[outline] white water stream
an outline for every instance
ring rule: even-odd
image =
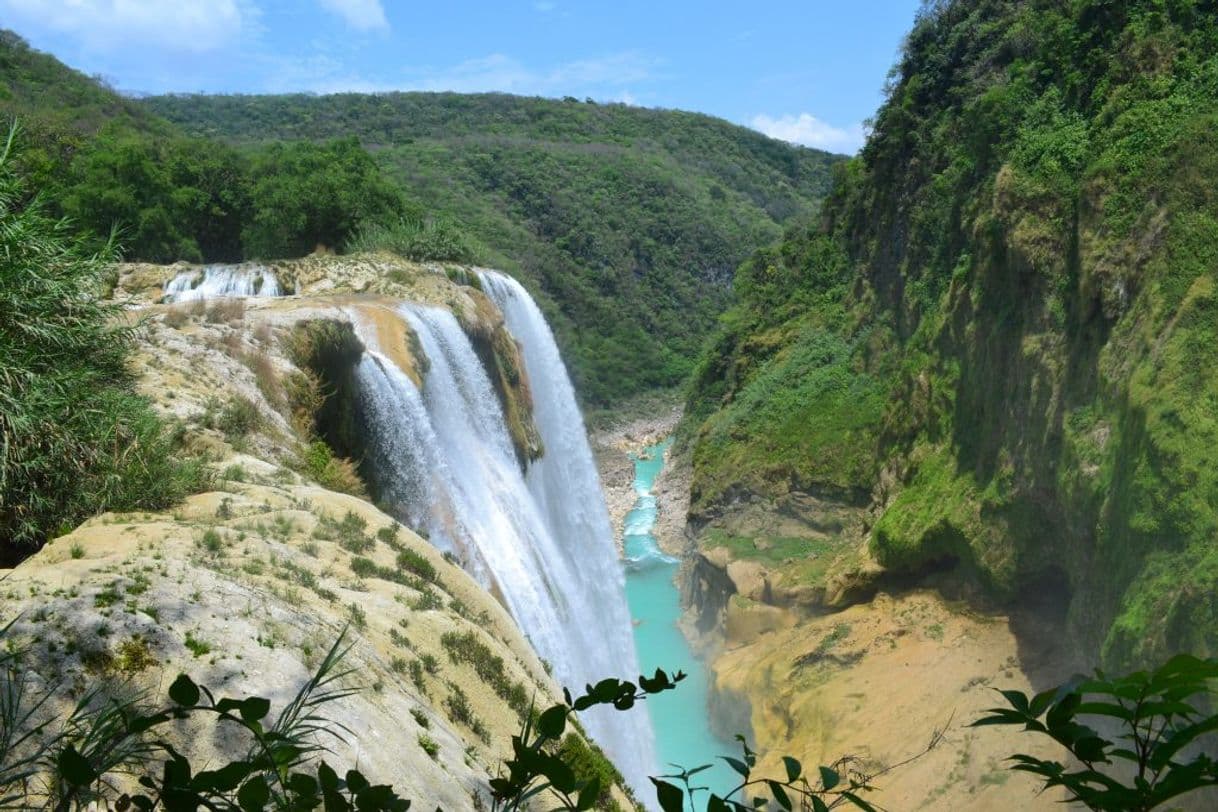
[[[527,291],[512,279],[491,271],[479,275],[487,294],[502,310],[507,328],[520,345],[534,401],[534,420],[542,439],[545,454],[522,471],[494,388],[468,337],[447,309],[403,304],[396,311],[415,334],[428,363],[422,390],[387,356],[392,348],[379,347],[376,329],[352,312],[357,332],[367,349],[356,370],[361,420],[368,429],[366,462],[383,505],[413,527],[426,529],[433,545],[456,554],[475,578],[498,593],[540,656],[552,663],[557,679],[578,695],[586,685],[612,675],[633,680],[639,673],[621,563],[618,559],[603,494],[573,390],[550,329]],[[657,772],[652,729],[646,712],[595,708],[580,714],[587,729],[614,761],[640,798],[651,798],[647,776]],[[177,302],[210,297],[281,296],[279,281],[269,269],[254,265],[212,265],[179,274],[165,286],[165,301]]]
[[[205,298],[228,297],[281,296],[282,292],[278,280],[272,271],[261,266],[215,264],[177,274],[164,288],[164,302],[179,302]]]
[[[556,678],[578,695],[586,684],[610,676],[634,679],[638,672],[622,573],[600,484],[574,394],[550,330],[530,297],[513,279],[483,272],[483,287],[504,313],[508,329],[521,345],[533,395],[535,420],[546,452],[522,474],[496,393],[466,334],[448,310],[410,305],[399,307],[429,361],[422,394],[408,377],[379,351],[375,330],[356,321],[358,331],[368,350],[356,371],[364,422],[369,426],[369,456],[383,503],[414,526],[426,528],[434,545],[455,552],[486,587],[496,589],[538,653],[554,666]],[[652,796],[645,776],[656,773],[652,730],[645,712],[619,712],[605,708],[581,713],[585,726],[612,758],[641,798]]]

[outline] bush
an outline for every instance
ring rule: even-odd
[[[0,448],[0,539],[5,539],[4,557],[11,560],[31,552],[49,537],[93,514],[105,510],[162,509],[203,486],[206,478],[201,460],[181,460],[175,437],[134,389],[134,378],[127,364],[137,329],[121,319],[119,304],[99,300],[98,294],[112,270],[112,250],[89,254],[63,222],[47,218],[37,195],[31,201],[13,167],[12,133],[0,157],[0,314]]]
[[[305,474],[327,489],[358,496],[363,496],[367,493],[353,461],[347,459],[336,457],[325,442],[318,440],[307,444],[299,457],[300,464]]]
[[[433,582],[437,581],[437,574],[435,568],[422,554],[407,548],[399,551],[396,562],[399,569],[414,573],[426,581]]]
[[[363,226],[347,245],[346,250],[351,253],[381,251],[389,251],[411,260],[422,261],[426,260],[471,263],[477,261],[477,253],[467,237],[457,226],[442,218],[428,218],[421,216],[405,216],[390,224],[376,223]]]
[[[230,442],[241,439],[262,427],[264,420],[263,416],[253,402],[243,396],[236,396],[219,414],[215,420],[215,428],[221,431]]]
[[[529,699],[527,689],[520,683],[513,681],[507,676],[503,659],[495,654],[471,630],[461,634],[454,632],[445,632],[441,638],[441,643],[454,663],[470,663],[479,677],[493,689],[495,693],[523,718],[528,710]]]
[[[253,214],[241,233],[246,256],[263,258],[303,256],[319,245],[334,248],[344,245],[362,223],[370,220],[387,219],[400,215],[406,205],[400,191],[384,179],[372,158],[355,139],[341,139],[318,144],[305,142],[273,144],[255,155],[251,164],[251,202]]]

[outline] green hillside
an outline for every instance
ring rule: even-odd
[[[1110,665],[1142,664],[1177,650],[1218,653],[1218,476],[1210,459],[1218,436],[1218,203],[1213,180],[1218,174],[1218,4],[1207,1],[977,0],[929,3],[918,17],[862,155],[843,166],[817,227],[792,231],[780,246],[756,253],[735,277],[739,299],[698,369],[685,431],[694,455],[694,515],[709,520],[743,494],[771,497],[794,490],[873,510],[868,537],[874,556],[890,570],[913,573],[948,563],[996,598],[1012,599],[1029,589],[1067,599],[1071,630]]]
[[[704,338],[728,300],[730,275],[751,250],[779,238],[782,223],[810,216],[827,189],[833,157],[818,151],[791,147],[727,122],[692,113],[502,95],[394,93],[381,95],[169,96],[144,99],[145,107],[195,135],[247,146],[282,140],[357,137],[375,156],[381,167],[426,211],[456,223],[478,245],[477,260],[514,272],[543,296],[586,400],[603,404],[648,388],[673,385],[685,377]]]
[[[101,238],[116,226],[126,259],[215,261],[298,256],[322,245],[339,251],[390,248],[419,259],[470,262],[504,268],[531,286],[548,312],[585,401],[601,405],[682,380],[729,298],[731,273],[749,252],[778,238],[784,224],[812,216],[827,190],[834,155],[784,144],[720,120],[688,113],[498,95],[416,94],[309,96],[176,96],[134,101],[32,49],[12,32],[0,37],[0,115],[19,118],[26,133],[22,161],[52,208]]]

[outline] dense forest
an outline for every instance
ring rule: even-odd
[[[215,262],[300,256],[315,250],[392,250],[414,259],[484,264],[512,272],[538,293],[564,347],[584,401],[601,405],[683,380],[729,297],[732,272],[751,250],[779,238],[783,225],[811,217],[827,191],[834,155],[787,145],[706,115],[500,95],[408,94],[309,96],[176,96],[130,101],[6,33],[0,39],[0,111],[23,122],[23,166],[54,210],[103,241],[115,227],[124,258],[131,260]]]
[[[426,210],[458,223],[477,247],[477,260],[515,273],[554,303],[548,313],[566,346],[585,400],[603,404],[648,388],[673,385],[684,379],[717,313],[726,305],[733,271],[751,249],[778,238],[781,224],[809,216],[827,190],[832,156],[790,146],[704,115],[566,100],[529,99],[498,94],[392,93],[375,95],[171,96],[144,99],[144,106],[195,136],[221,138],[240,146],[282,141],[356,137],[374,154],[379,165]]]
[[[1174,651],[1216,652],[1218,482],[1208,458],[1218,430],[1214,253],[1218,240],[1218,202],[1211,182],[1218,172],[1218,4],[1204,0],[1057,3],[980,1],[928,3],[915,23],[863,154],[838,168],[834,191],[815,227],[793,229],[779,247],[758,251],[735,276],[738,299],[698,369],[685,432],[694,454],[694,514],[705,521],[737,497],[798,490],[872,510],[871,554],[890,571],[912,573],[950,565],[989,595],[1005,600],[1032,591],[1067,601],[1069,626],[1086,649],[1113,666],[1143,664]]]

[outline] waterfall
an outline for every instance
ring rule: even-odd
[[[353,314],[357,330],[368,349],[357,370],[362,418],[368,426],[369,457],[377,491],[393,512],[426,531],[436,546],[457,553],[473,575],[498,593],[538,654],[553,665],[557,679],[578,694],[584,685],[608,676],[634,677],[638,672],[621,570],[602,493],[574,395],[550,331],[529,296],[508,279],[486,273],[483,285],[503,310],[508,329],[521,345],[534,397],[534,418],[547,451],[522,474],[496,393],[466,334],[449,310],[403,304],[398,312],[409,324],[429,362],[422,394],[411,379],[378,351],[376,331]],[[614,761],[641,798],[651,795],[646,776],[655,772],[653,737],[646,712],[598,708],[580,714],[588,730]]]
[[[580,655],[587,658],[579,684],[604,676],[634,677],[639,671],[625,591],[624,573],[618,557],[603,492],[574,390],[549,325],[529,293],[515,279],[487,270],[479,273],[485,291],[502,311],[509,331],[520,344],[533,396],[534,416],[546,453],[529,466],[526,477],[529,490],[543,514],[550,533],[559,540],[561,553],[577,578],[566,582],[572,595],[581,600],[582,617],[597,631],[594,650]],[[630,721],[625,740],[604,742],[641,798],[652,796],[646,777],[655,771],[653,735],[645,713],[605,711],[620,718],[613,720],[625,728],[623,716]],[[623,751],[631,754],[633,761],[622,761]]]
[[[281,296],[282,292],[277,279],[273,272],[264,267],[255,265],[238,265],[212,264],[177,274],[164,288],[164,302],[179,302],[204,298],[224,297]]]

